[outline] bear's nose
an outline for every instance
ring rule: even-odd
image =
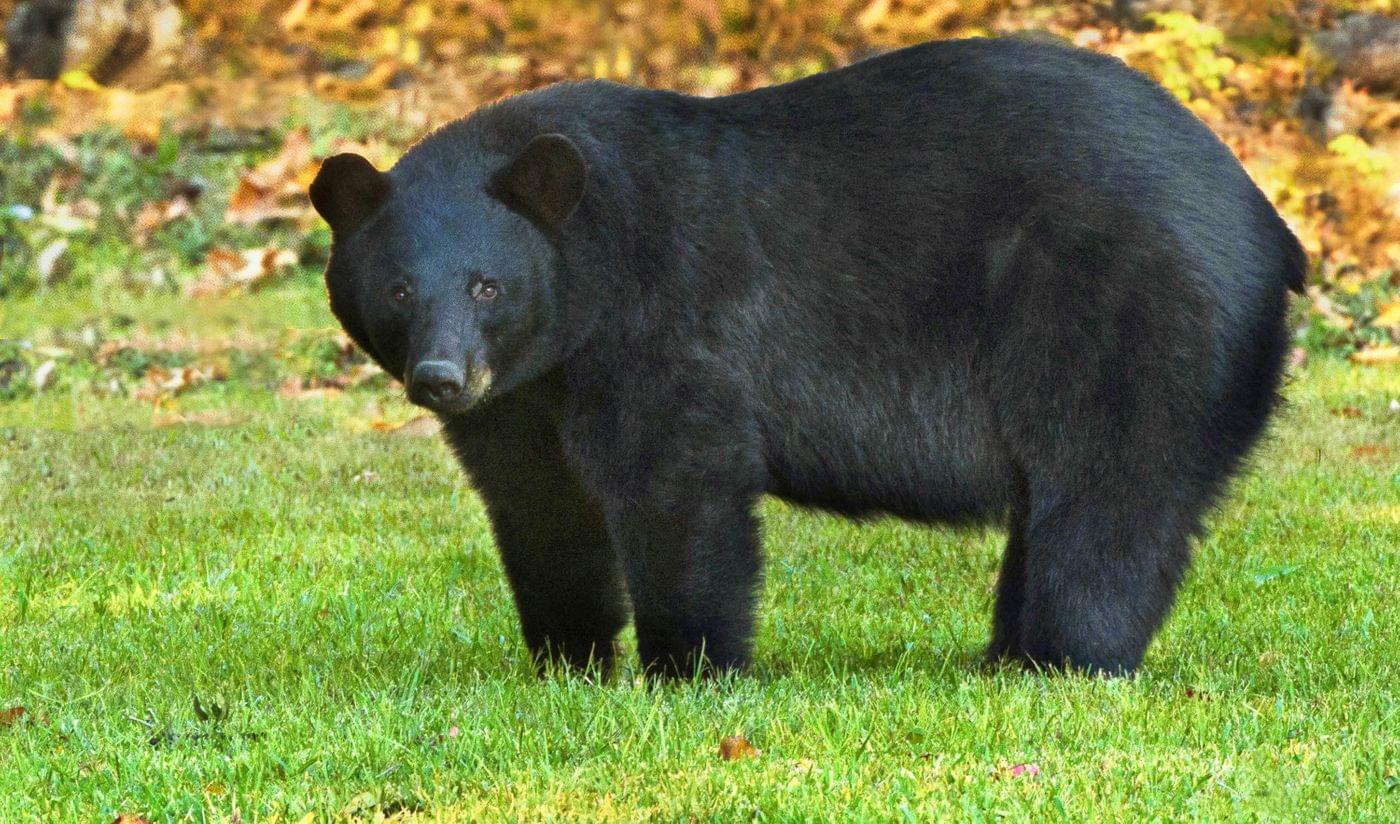
[[[411,394],[419,394],[430,403],[439,403],[453,398],[460,394],[464,386],[465,380],[464,369],[448,361],[434,360],[419,363],[413,370],[411,378]]]

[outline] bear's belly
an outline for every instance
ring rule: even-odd
[[[887,375],[840,383],[829,380],[773,387],[760,414],[764,456],[769,475],[769,492],[793,503],[825,509],[855,517],[886,514],[923,522],[984,521],[1001,516],[1012,497],[1014,472],[995,434],[993,417],[983,403],[959,381],[925,379],[910,381]]]

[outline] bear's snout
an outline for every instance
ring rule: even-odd
[[[412,371],[408,389],[409,400],[416,404],[432,408],[452,404],[459,399],[467,381],[462,367],[449,361],[441,360],[431,360],[418,363]]]

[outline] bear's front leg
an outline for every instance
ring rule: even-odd
[[[624,562],[642,665],[651,676],[687,678],[741,668],[748,663],[753,631],[753,616],[761,563],[751,495],[697,486],[682,501],[630,500],[608,506],[609,527]]]
[[[602,355],[579,363],[571,385],[574,390],[562,430],[566,453],[602,503],[609,535],[623,567],[643,667],[651,676],[683,678],[744,667],[749,658],[761,564],[754,506],[768,484],[767,470],[745,380],[734,372],[734,359],[707,354],[695,342],[700,335],[678,329],[680,356],[655,343],[662,355],[646,356],[647,347],[632,345],[626,358],[605,349]]]
[[[626,600],[619,560],[609,538],[602,508],[564,461],[557,432],[546,410],[521,398],[504,397],[469,416],[446,419],[445,433],[487,509],[495,539],[513,592],[525,641],[542,673],[551,660],[580,669],[594,664],[606,675],[613,665],[615,637],[626,621]]]

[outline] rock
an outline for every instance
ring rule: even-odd
[[[135,74],[151,81],[172,68],[184,42],[183,19],[173,0],[28,0],[17,5],[5,25],[9,75],[53,79],[68,71],[83,71],[102,84]]]
[[[1356,14],[1343,19],[1333,30],[1316,33],[1314,43],[1320,53],[1335,64],[1339,74],[1368,89],[1400,91],[1400,20],[1377,14]]]
[[[65,46],[72,24],[75,0],[31,0],[16,6],[6,22],[5,30],[7,70],[10,75],[47,79],[54,79],[62,72]]]

